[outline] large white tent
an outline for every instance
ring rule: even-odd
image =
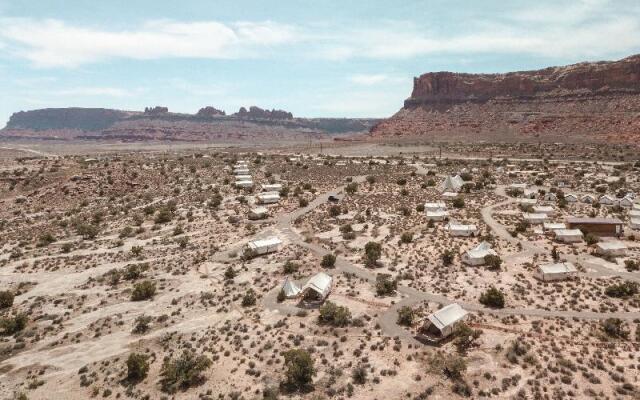
[[[497,253],[493,250],[488,242],[484,241],[474,248],[466,251],[462,256],[462,261],[466,264],[474,266],[477,266],[485,264],[485,257],[488,255],[493,255],[497,256]]]
[[[460,191],[460,190],[464,184],[464,182],[462,178],[458,175],[454,176],[455,177],[448,176],[440,186],[441,192],[456,192]]]
[[[323,272],[319,272],[319,273],[310,278],[304,286],[302,287],[301,292],[304,297],[309,291],[315,292],[318,296],[321,301],[325,299],[329,294],[331,290],[332,286],[333,278],[329,275]]]
[[[429,331],[433,331],[443,338],[449,336],[454,333],[459,324],[467,318],[468,312],[465,310],[457,303],[452,303],[429,315],[428,318],[430,325],[427,329]]]
[[[542,265],[538,266],[536,273],[537,278],[543,281],[552,281],[561,280],[573,277],[576,275],[577,271],[576,267],[572,263],[568,262],[563,262],[561,263],[550,264]]]

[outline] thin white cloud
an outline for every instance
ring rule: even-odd
[[[115,87],[77,87],[73,88],[51,91],[51,94],[58,96],[71,96],[76,97],[80,96],[85,97],[104,96],[109,97],[130,97],[142,92],[138,89],[126,89]]]
[[[136,30],[114,31],[86,27],[72,26],[62,21],[53,19],[41,20],[26,18],[2,18],[0,22],[0,37],[11,44],[14,54],[27,59],[37,66],[44,67],[74,67],[84,64],[119,58],[145,60],[165,58],[189,58],[226,59],[255,56],[263,47],[281,45],[296,41],[296,35],[293,27],[272,22],[245,22],[229,24],[211,21],[185,23],[166,20],[148,22]]]
[[[362,86],[372,86],[384,84],[394,84],[405,83],[408,79],[404,76],[396,76],[383,73],[375,73],[371,74],[365,73],[355,74],[348,77],[348,81],[354,84]]]

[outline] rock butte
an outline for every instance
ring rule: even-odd
[[[513,137],[532,136],[541,137],[554,136],[567,140],[573,139],[602,140],[632,143],[640,134],[640,54],[617,61],[609,62],[581,63],[562,67],[552,67],[533,71],[513,72],[501,74],[473,74],[446,72],[435,72],[424,74],[414,79],[412,95],[404,101],[404,107],[392,117],[377,124],[370,132],[374,137],[414,135],[484,138],[488,133]]]

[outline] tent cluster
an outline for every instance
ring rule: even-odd
[[[283,289],[286,298],[297,298],[295,297],[309,298],[310,295],[320,302],[324,301],[330,293],[332,288],[333,278],[329,275],[323,272],[319,272],[319,273],[311,277],[302,288],[298,287],[288,276],[285,280],[282,286],[282,291]]]

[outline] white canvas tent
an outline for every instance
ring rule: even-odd
[[[298,296],[301,292],[301,290],[293,281],[288,278],[287,276],[282,286],[282,290],[284,291],[286,299],[287,298],[294,298]]]
[[[424,204],[424,208],[426,212],[433,211],[447,210],[446,209],[446,205],[444,202],[440,201],[441,202],[428,202]]]
[[[608,241],[598,242],[596,245],[596,252],[601,255],[614,256],[622,256],[626,254],[627,247],[624,243],[620,241],[615,240],[613,241]]]
[[[236,177],[236,181],[252,181],[252,176],[250,175],[237,175]]]
[[[568,262],[559,263],[543,265],[538,266],[535,276],[539,279],[543,281],[552,281],[561,280],[573,277],[577,274],[577,269],[572,263]]]
[[[266,218],[268,214],[268,209],[264,207],[258,207],[251,209],[249,213],[249,219],[253,220],[257,220]]]
[[[565,243],[575,243],[583,241],[583,232],[578,229],[559,229],[554,231],[556,240]]]
[[[571,194],[566,194],[564,197],[565,201],[569,203],[574,203],[578,201],[578,196],[574,194],[570,193]]]
[[[235,186],[241,188],[251,188],[253,185],[253,181],[249,180],[245,180],[247,181],[237,181],[235,182]]]
[[[465,310],[457,303],[452,303],[431,314],[427,317],[429,324],[427,330],[435,333],[444,338],[449,336],[454,333],[457,328],[468,316],[468,312]]]
[[[426,216],[427,220],[439,221],[443,221],[444,219],[448,217],[448,212],[444,210],[436,210],[434,211],[428,211],[426,212]]]
[[[262,186],[262,191],[265,192],[280,192],[282,189],[282,184],[265,184],[263,185]]]
[[[485,264],[485,256],[490,255],[497,255],[497,253],[493,250],[488,242],[484,241],[474,248],[466,251],[463,255],[462,258],[463,263],[474,266],[477,266]]]
[[[528,222],[532,224],[541,224],[545,222],[548,218],[549,217],[545,214],[533,213],[523,213],[523,219]]]
[[[543,225],[543,229],[546,231],[552,231],[567,229],[566,225],[565,223],[561,223],[545,222]]]
[[[555,212],[553,207],[551,206],[534,206],[533,208],[533,212],[537,214],[545,214],[549,216],[553,215]]]
[[[459,175],[453,176],[455,177],[448,176],[440,186],[441,192],[457,192],[461,189],[464,184],[463,179]]]
[[[455,222],[451,222],[446,226],[452,236],[467,237],[472,236],[476,236],[479,232],[477,226],[473,224],[460,224]]]
[[[590,194],[585,194],[587,195],[582,196],[581,201],[584,203],[590,204],[595,202],[595,200],[596,200],[594,196]]]
[[[301,288],[301,295],[306,296],[309,291],[315,292],[317,295],[320,301],[323,301],[329,294],[332,288],[333,278],[329,275],[323,272],[319,272],[319,273],[310,278],[305,285]]]
[[[640,230],[640,217],[632,217],[630,220],[630,228],[636,230]]]
[[[280,196],[278,192],[263,192],[265,193],[261,193],[256,196],[258,203],[263,204],[271,204],[279,202],[280,198]]]
[[[237,168],[233,170],[235,176],[236,175],[246,175],[250,173],[249,169],[247,168]]]
[[[252,254],[257,255],[261,255],[276,251],[279,249],[282,242],[278,237],[271,237],[264,239],[256,240],[248,242],[247,248]]]

